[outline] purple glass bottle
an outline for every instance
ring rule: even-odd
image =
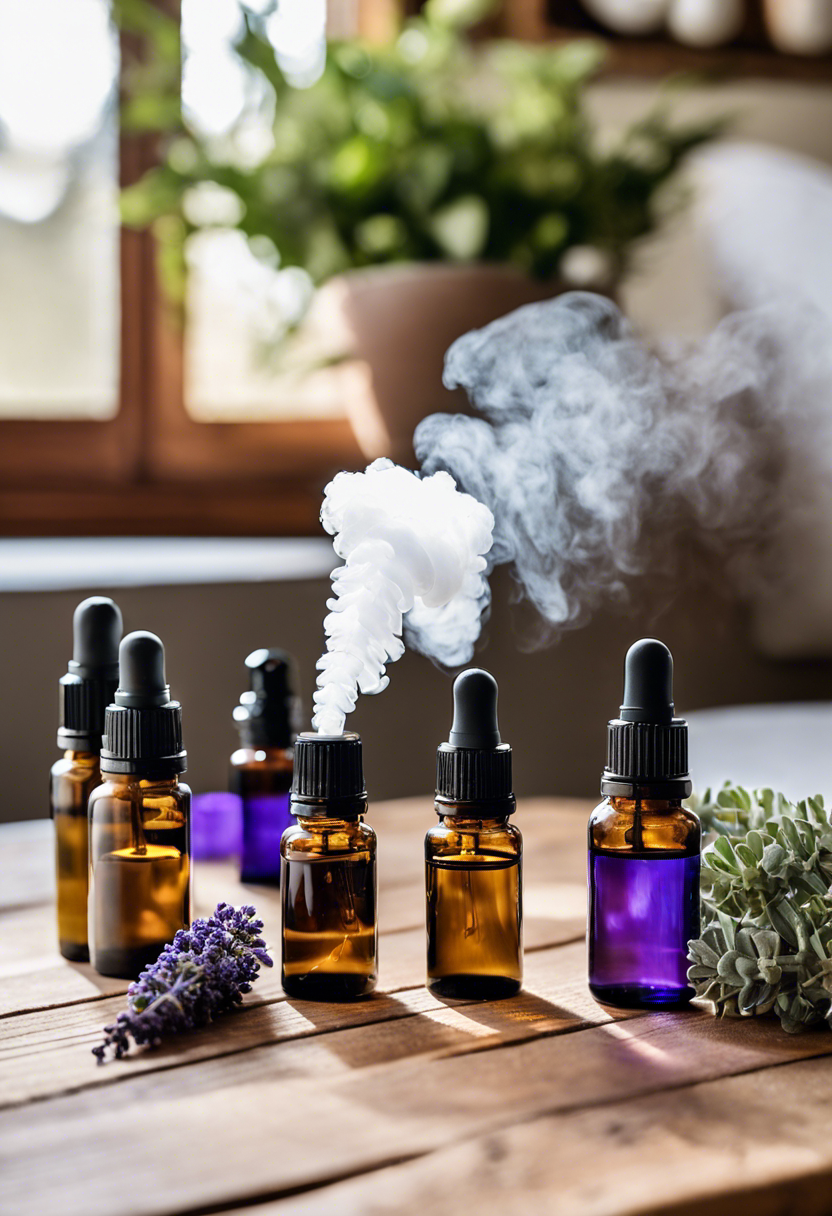
[[[243,882],[271,885],[280,884],[280,842],[284,831],[295,822],[289,812],[289,800],[293,774],[293,743],[298,730],[299,708],[293,659],[278,649],[259,649],[245,659],[250,675],[251,690],[243,693],[233,715],[240,732],[241,746],[231,757],[230,789],[240,797],[242,812],[241,878]]]
[[[687,723],[675,717],[672,694],[672,656],[661,642],[645,638],[629,649],[625,664],[625,692],[619,718],[608,723],[608,757],[600,791],[607,796],[590,817],[588,837],[589,923],[589,987],[598,1001],[616,1006],[666,1009],[685,1005],[694,994],[687,980],[687,942],[699,934],[700,825],[696,816],[681,805],[691,788],[687,752]]]

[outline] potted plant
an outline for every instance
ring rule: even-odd
[[[257,156],[237,138],[251,112],[220,140],[198,131],[179,106],[179,29],[144,0],[120,0],[121,23],[148,36],[151,55],[129,73],[125,123],[163,134],[161,163],[123,195],[123,215],[128,224],[157,226],[169,282],[176,289],[188,241],[203,228],[221,224],[238,228],[256,253],[285,268],[301,268],[315,286],[323,284],[343,323],[350,353],[370,365],[374,424],[358,426],[369,454],[407,455],[414,426],[424,414],[451,404],[440,383],[443,352],[458,335],[521,304],[578,284],[612,291],[638,242],[661,222],[656,198],[691,150],[716,135],[717,123],[676,126],[661,103],[627,131],[614,148],[602,148],[585,109],[585,91],[604,54],[599,43],[583,41],[551,46],[471,38],[469,27],[492,6],[488,0],[431,0],[383,45],[354,40],[331,41],[315,78],[292,82],[269,38],[268,9],[245,5],[232,50],[255,81],[261,122],[269,129]],[[212,207],[199,207],[209,189]]]

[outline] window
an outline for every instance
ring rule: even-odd
[[[112,419],[118,408],[118,241],[117,214],[118,157],[115,103],[119,53],[104,0],[77,0],[69,7],[60,0],[1,0],[0,5],[0,129],[3,133],[0,149],[0,295],[0,417]]]
[[[288,279],[276,285],[231,229],[187,250],[191,269],[186,327],[161,292],[153,237],[118,227],[118,187],[137,179],[155,160],[152,138],[119,134],[119,75],[142,55],[142,44],[131,38],[117,39],[106,0],[0,0],[0,418],[0,530],[6,534],[287,534],[315,530],[322,483],[337,467],[359,464],[362,458],[339,396],[337,372],[326,382],[269,364],[261,355],[262,301],[290,310],[296,306]],[[193,120],[221,126],[235,106],[252,107],[251,139],[268,138],[268,124],[254,122],[261,99],[249,96],[223,43],[239,14],[237,0],[185,0],[183,7],[183,103]],[[284,0],[279,34],[300,67],[322,48],[323,0]],[[175,0],[159,0],[159,7],[176,14]],[[346,4],[337,6],[341,21],[349,19]]]

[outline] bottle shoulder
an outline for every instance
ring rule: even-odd
[[[157,806],[177,807],[185,811],[189,808],[191,799],[191,789],[187,784],[179,780],[166,779],[157,781],[139,778],[133,774],[102,774],[100,783],[90,793],[90,811],[96,806],[108,801],[129,804],[138,798],[143,806]]]
[[[100,781],[100,775],[97,755],[67,753],[52,766],[50,774],[50,805],[52,817],[67,814],[74,816],[86,815],[89,797],[91,793]]]
[[[284,831],[281,841],[281,853],[284,858],[311,856],[327,856],[356,854],[361,853],[375,855],[377,843],[375,829],[361,820],[304,820],[289,827]]]
[[[667,851],[698,853],[700,848],[701,830],[698,817],[677,800],[607,798],[594,808],[588,823],[588,844],[592,848],[621,852]]]
[[[53,781],[63,779],[80,782],[89,781],[94,778],[98,781],[100,774],[99,757],[93,753],[78,753],[67,751],[51,766],[50,774]]]
[[[427,857],[463,853],[469,854],[481,852],[496,853],[510,857],[519,857],[522,852],[523,837],[520,829],[506,820],[468,820],[447,816],[427,831],[425,838],[425,848]]]

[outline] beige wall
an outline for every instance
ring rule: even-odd
[[[706,598],[692,594],[659,618],[642,609],[635,618],[600,616],[586,629],[567,635],[558,646],[536,654],[517,649],[517,615],[509,606],[510,581],[503,572],[495,578],[495,608],[477,661],[494,672],[500,683],[501,727],[515,751],[516,788],[521,795],[546,792],[594,796],[603,759],[606,722],[619,705],[622,658],[627,645],[642,633],[658,633],[674,650],[677,668],[677,706],[681,712],[703,706],[773,700],[832,698],[832,664],[775,664],[754,654],[740,617]],[[174,694],[183,701],[186,742],[190,756],[189,781],[197,791],[224,787],[227,758],[236,742],[230,713],[243,687],[242,658],[257,645],[283,645],[300,658],[307,715],[320,641],[326,583],[317,580],[308,582],[132,589],[116,592],[128,628],[150,628],[166,641],[169,677]],[[57,682],[68,660],[72,609],[88,591],[71,592],[0,594],[0,635],[3,639],[0,820],[38,817],[47,814],[48,769],[58,754],[55,745]],[[368,785],[373,798],[431,792],[435,749],[450,728],[450,679],[417,654],[408,654],[390,669],[391,687],[379,697],[362,699],[353,721],[365,740]]]

